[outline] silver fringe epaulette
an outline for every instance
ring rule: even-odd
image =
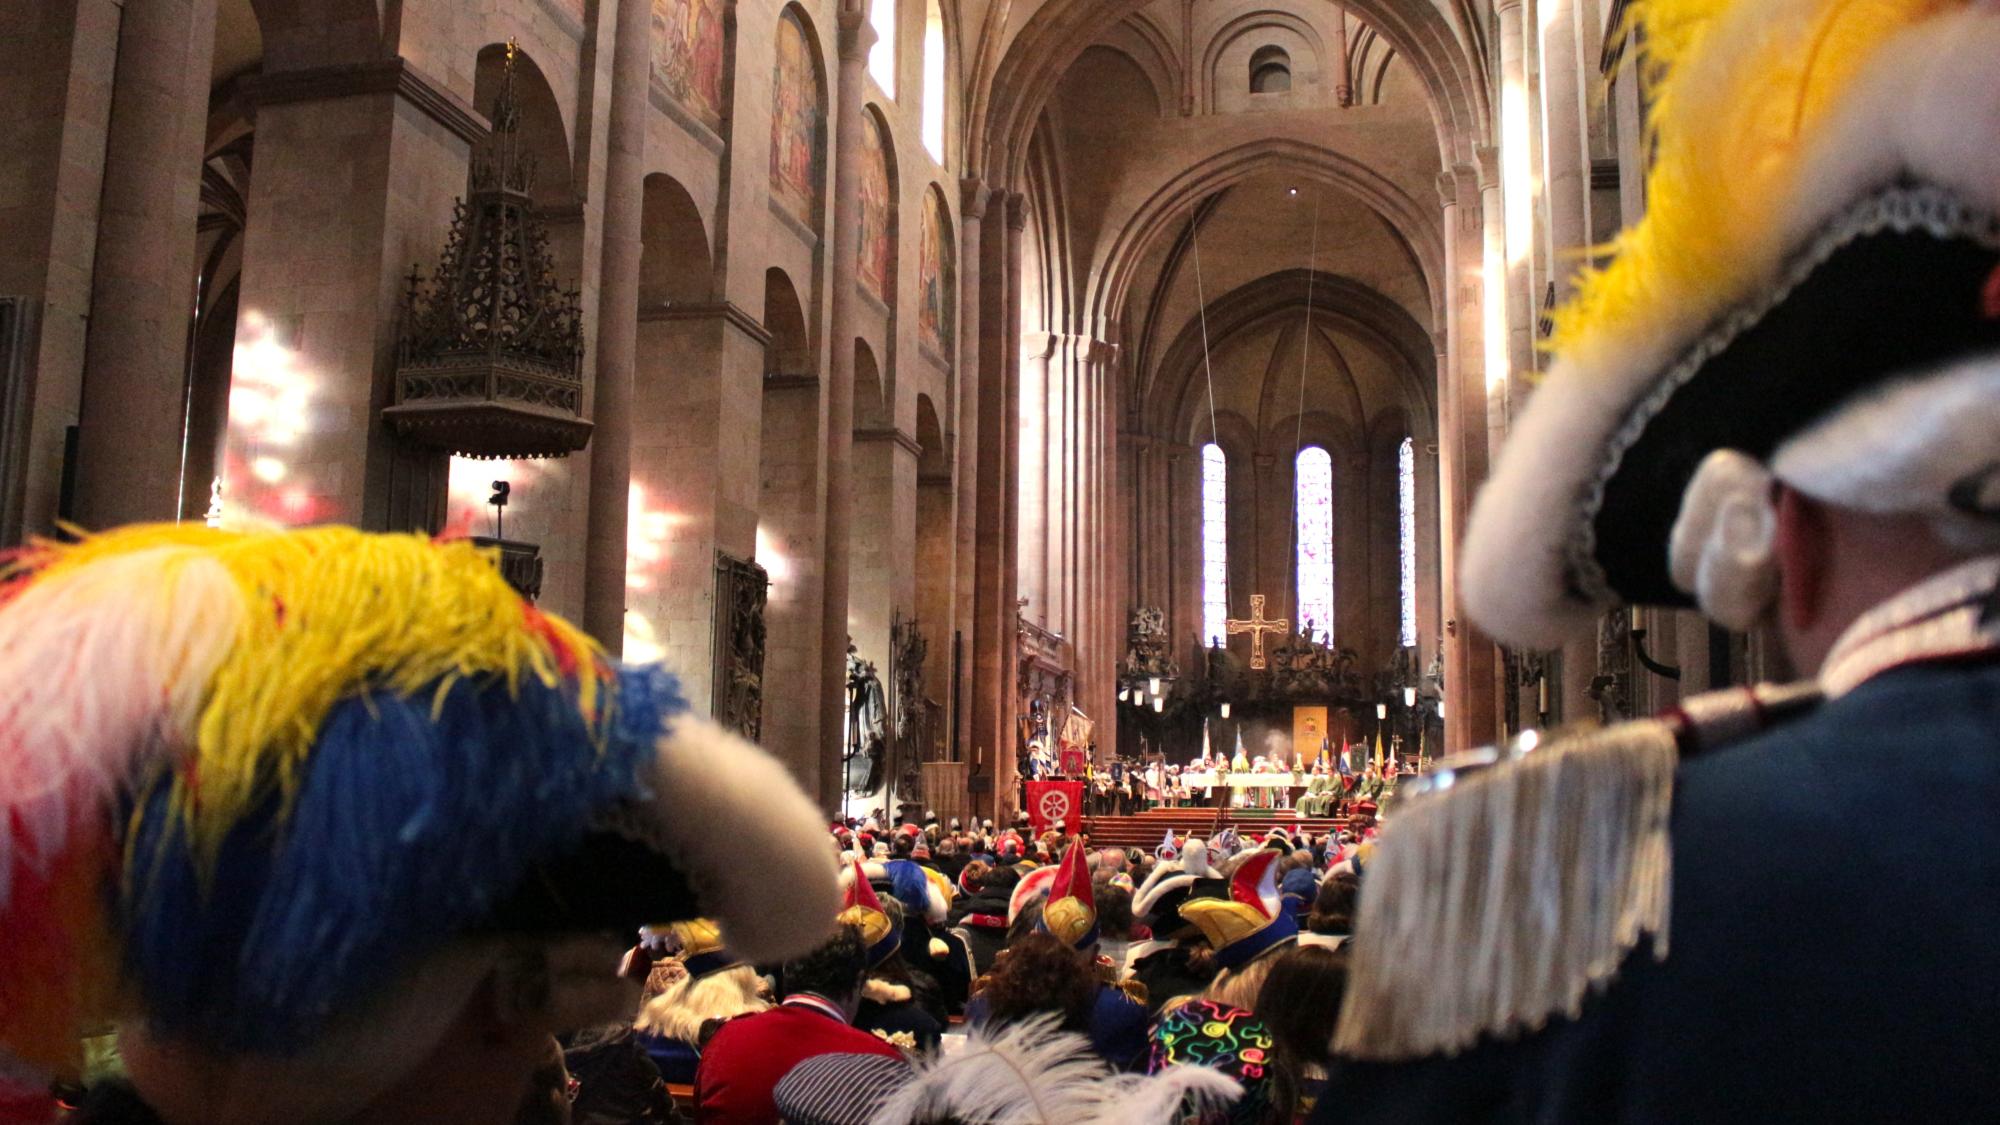
[[[1737,743],[1816,707],[1820,692],[1810,685],[1732,689],[1696,697],[1658,718],[1539,737],[1531,733],[1509,745],[1446,758],[1432,772],[1405,784],[1363,880],[1350,973],[1335,1046],[1345,1058],[1396,1061],[1459,1053],[1486,1037],[1506,1039],[1542,1028],[1552,1017],[1576,1018],[1588,996],[1608,985],[1628,956],[1644,942],[1657,960],[1668,954],[1672,869],[1669,831],[1675,773],[1681,759]]]

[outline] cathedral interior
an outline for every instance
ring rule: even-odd
[[[26,6],[0,53],[8,174],[0,180],[0,543],[138,521],[333,523],[491,540],[510,581],[626,659],[666,662],[693,702],[772,749],[825,807],[895,798],[973,815],[1005,815],[1029,745],[1071,732],[1103,762],[1160,750],[1184,760],[1208,738],[1291,739],[1298,708],[1321,707],[1324,736],[1432,756],[1567,720],[1634,715],[1748,674],[1762,648],[1672,611],[1608,615],[1594,643],[1542,654],[1504,650],[1462,621],[1454,583],[1459,535],[1495,452],[1547,360],[1537,342],[1592,251],[1643,212],[1645,75],[1630,65],[1619,0],[391,0],[52,0]]]

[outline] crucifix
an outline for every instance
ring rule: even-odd
[[[1267,666],[1265,640],[1267,635],[1289,633],[1290,625],[1289,620],[1267,620],[1264,616],[1267,596],[1260,594],[1251,595],[1251,616],[1249,620],[1230,619],[1226,621],[1227,633],[1232,636],[1248,633],[1252,636],[1252,656],[1250,666],[1252,670],[1264,670]]]

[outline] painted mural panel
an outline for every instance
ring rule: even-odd
[[[723,106],[724,49],[723,0],[652,0],[653,81],[710,128],[720,128]]]
[[[787,9],[777,26],[770,173],[772,198],[788,213],[816,229],[819,195],[821,134],[823,123],[814,53],[806,32],[795,13]]]
[[[859,281],[865,290],[886,303],[890,302],[890,279],[894,252],[892,194],[887,150],[878,119],[872,113],[864,113],[865,152],[861,170],[860,201]]]
[[[938,193],[933,190],[925,193],[919,276],[920,294],[920,331],[922,344],[946,359],[950,360],[956,321],[955,255],[948,214]]]

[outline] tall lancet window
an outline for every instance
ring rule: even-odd
[[[1226,457],[1219,444],[1209,443],[1203,447],[1201,455],[1202,479],[1202,557],[1203,635],[1205,642],[1212,643],[1218,639],[1226,640],[1226,624],[1229,612],[1228,595],[1227,522],[1228,509]]]
[[[1417,644],[1416,543],[1416,490],[1414,440],[1406,437],[1400,446],[1398,467],[1399,483],[1400,606],[1399,644],[1410,649]]]
[[[944,27],[939,0],[928,0],[923,49],[923,85],[920,122],[922,142],[932,159],[942,164],[945,159],[946,68]]]
[[[1334,562],[1333,467],[1330,455],[1324,448],[1307,447],[1296,458],[1297,584],[1298,625],[1309,623],[1320,636],[1330,637],[1334,628]]]
[[[896,96],[897,62],[896,41],[898,0],[872,0],[869,6],[869,22],[878,37],[869,52],[867,71],[886,95],[893,100]]]

